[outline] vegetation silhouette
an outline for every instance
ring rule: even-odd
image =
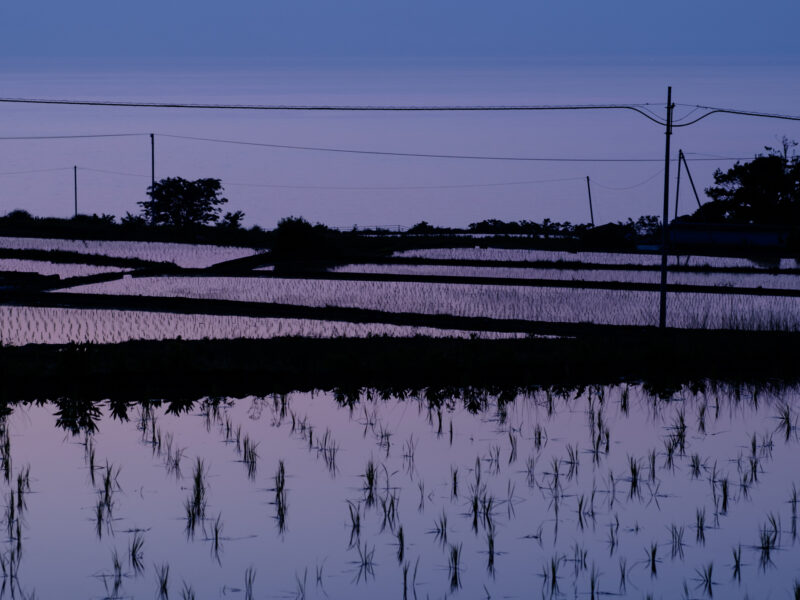
[[[692,216],[679,219],[688,222],[721,223],[743,225],[764,225],[797,227],[800,223],[800,158],[795,151],[798,144],[783,137],[780,148],[765,147],[766,153],[757,155],[752,161],[736,164],[725,172],[718,169],[714,174],[715,185],[707,188],[705,192],[713,200],[700,207]]]
[[[219,222],[222,205],[229,201],[221,195],[223,189],[220,179],[204,178],[191,181],[179,177],[162,179],[148,187],[149,200],[137,202],[142,207],[143,217],[148,225],[164,225],[179,228],[190,228]],[[235,213],[227,213],[222,221],[224,227],[237,228],[244,215],[240,210]],[[136,220],[129,214],[125,217],[129,221]]]

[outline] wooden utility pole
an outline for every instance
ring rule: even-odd
[[[152,133],[150,134],[151,144],[151,190],[155,183],[155,147],[154,134]]]
[[[74,216],[77,217],[78,215],[78,196],[77,173],[77,166],[74,166],[73,169],[74,196]]]
[[[677,220],[678,215],[678,211],[680,188],[681,171],[683,154],[681,149],[679,149],[678,162],[678,169],[676,187],[676,196],[674,216]]]
[[[590,216],[592,227],[594,227],[595,223],[593,213],[592,197],[591,193],[590,178],[588,175],[586,178],[588,194],[589,206],[590,212]]]
[[[665,168],[662,233],[660,299],[659,329],[666,329],[667,303],[667,266],[668,256],[667,252],[668,238],[669,180],[670,156],[670,140],[672,132],[673,111],[674,107],[672,100],[672,91],[671,86],[668,86],[667,107],[665,157]]]

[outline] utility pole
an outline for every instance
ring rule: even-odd
[[[150,134],[151,146],[151,190],[155,183],[155,141],[154,134],[152,133]]]
[[[669,183],[670,151],[670,140],[672,132],[673,111],[674,105],[672,102],[672,89],[669,85],[667,99],[667,107],[665,157],[665,170],[663,208],[661,263],[660,304],[659,329],[666,329],[666,310],[667,294],[666,290],[667,282],[667,266],[668,256],[667,252],[668,236]]]
[[[590,178],[588,175],[586,178],[588,194],[589,206],[590,212],[590,216],[592,227],[594,227],[595,223],[593,213],[592,199],[590,182]]]
[[[74,216],[77,217],[78,215],[78,197],[77,174],[77,166],[74,166],[73,169],[74,194]]]
[[[676,188],[676,198],[674,215],[677,220],[678,214],[679,197],[680,189],[681,169],[683,156],[682,149],[679,149],[678,162],[678,168]]]

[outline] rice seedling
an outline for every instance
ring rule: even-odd
[[[365,543],[363,547],[356,545],[356,547],[358,554],[356,582],[357,583],[362,580],[367,581],[369,577],[374,577],[374,569],[375,565],[374,558],[375,547],[371,548]]]
[[[494,474],[498,474],[500,470],[500,448],[498,445],[494,445],[489,448],[488,454],[485,460],[487,462],[490,472]]]
[[[510,450],[508,462],[509,465],[515,462],[517,458],[517,449],[518,441],[516,437],[513,432],[509,431],[508,436],[509,436]]]
[[[494,522],[495,500],[494,496],[488,493],[484,493],[481,497],[481,509],[482,521],[485,528],[493,527]]]
[[[742,562],[741,564],[742,551],[741,544],[736,547],[732,549],[733,559],[733,577],[737,582],[741,582],[741,570]]]
[[[143,558],[144,537],[140,531],[136,531],[129,543],[128,548],[128,560],[131,567],[136,575],[140,575],[144,571]]]
[[[629,490],[628,499],[640,498],[641,494],[639,487],[640,467],[638,459],[629,455],[628,459],[629,471],[630,474],[629,479]]]
[[[187,503],[187,507],[189,507],[194,516],[194,520],[202,522],[205,518],[207,503],[207,482],[206,484],[207,469],[202,458],[197,457],[195,463],[192,476],[192,491]]]
[[[369,458],[363,477],[364,481],[363,488],[365,495],[365,500],[367,507],[371,507],[375,501],[375,493],[377,485],[377,470],[373,460]]]
[[[154,565],[156,573],[157,587],[157,594],[159,599],[167,600],[169,596],[169,581],[170,567],[168,563],[163,563],[160,565]]]
[[[690,469],[692,478],[697,479],[700,475],[700,471],[702,464],[699,454],[693,454],[690,459]]]
[[[562,462],[567,465],[568,469],[566,475],[567,481],[571,481],[573,477],[577,475],[579,463],[579,452],[577,446],[568,444],[566,448],[568,455],[567,459]]]
[[[495,529],[494,526],[487,528],[486,536],[487,542],[487,570],[492,577],[495,571],[494,567],[495,557]]]
[[[651,577],[654,578],[657,576],[657,563],[660,562],[657,557],[658,546],[655,542],[650,545],[649,549],[646,549],[647,561],[646,561],[650,571]]]
[[[533,454],[526,459],[526,465],[525,469],[526,479],[527,483],[530,488],[534,488],[536,486],[535,469],[535,459]]]
[[[713,562],[708,564],[708,566],[695,570],[698,577],[699,585],[698,585],[709,598],[713,597],[713,587],[714,583],[712,578],[713,570]]]
[[[450,545],[450,548],[448,558],[448,564],[450,583],[450,588],[451,592],[455,591],[461,588],[461,569],[462,547],[461,543],[456,545]]]
[[[254,596],[254,584],[256,576],[256,571],[254,567],[250,566],[245,570],[244,587],[244,594],[245,600],[253,600]]]
[[[696,541],[701,545],[705,544],[705,522],[706,514],[705,507],[696,509],[696,519],[695,523],[696,535]]]
[[[571,561],[573,563],[574,571],[574,578],[577,579],[582,571],[586,570],[587,566],[588,551],[576,542],[573,547],[573,555]]]
[[[221,520],[221,513],[219,513],[212,525],[212,530],[210,539],[212,543],[212,553],[216,560],[219,562],[221,547],[221,537],[223,528],[223,524]]]
[[[674,437],[670,436],[667,440],[664,441],[665,451],[666,457],[664,467],[671,471],[674,469],[674,459],[675,451],[677,447],[677,443]]]
[[[351,547],[360,540],[361,517],[360,510],[360,505],[347,500],[350,522],[350,540],[349,547]]]
[[[182,583],[181,594],[181,600],[196,600],[196,595],[191,585],[184,580]]]
[[[170,447],[165,458],[165,466],[168,474],[173,475],[179,481],[182,477],[182,472],[181,465],[185,452],[185,448],[174,448]]]
[[[112,572],[114,584],[114,589],[119,589],[122,579],[122,566],[120,558],[118,552],[115,547],[112,551]]]
[[[706,428],[705,419],[706,417],[707,405],[704,403],[699,406],[698,411],[698,431],[703,434],[707,433],[706,432]]]
[[[766,567],[772,564],[772,551],[777,548],[777,534],[774,530],[770,530],[767,526],[763,526],[760,530],[759,535],[759,543],[755,548],[760,551],[759,565],[762,571],[766,569]]]
[[[441,516],[436,519],[434,523],[434,528],[429,532],[434,534],[435,538],[444,546],[447,542],[448,521],[446,513],[443,509]]]
[[[294,596],[296,600],[305,600],[306,596],[306,589],[308,569],[306,568],[304,571],[302,579],[300,578],[299,574],[295,573],[296,588]]]
[[[258,455],[257,449],[259,444],[257,442],[253,442],[249,436],[246,433],[242,442],[242,460],[247,469],[247,474],[249,479],[254,480],[256,475]]]
[[[542,571],[543,585],[545,589],[549,589],[549,593],[551,598],[560,594],[559,581],[559,571],[560,565],[564,558],[560,556],[556,555],[551,558],[549,562],[542,566]]]
[[[404,531],[402,525],[398,529],[396,536],[397,544],[397,555],[398,563],[402,565],[405,553],[405,542]]]
[[[544,431],[540,424],[537,423],[534,428],[533,436],[534,446],[537,451],[540,451],[542,447],[545,440]]]
[[[729,489],[729,482],[727,477],[725,477],[720,480],[721,494],[722,494],[721,505],[722,514],[726,514],[728,509]]]
[[[675,557],[683,560],[684,554],[684,548],[685,544],[683,540],[684,538],[684,526],[679,527],[674,524],[670,525],[671,543],[671,557],[674,561]]]
[[[384,531],[388,525],[390,531],[394,532],[398,516],[397,510],[399,503],[399,498],[394,492],[390,493],[387,493],[379,498],[382,514],[382,520],[381,531]]]
[[[458,499],[458,466],[451,466],[451,499]]]
[[[783,430],[786,443],[790,440],[792,432],[795,427],[795,422],[796,420],[793,416],[791,406],[788,404],[784,404],[779,407],[779,413],[777,418],[779,423],[778,430]]]
[[[595,600],[600,594],[599,581],[600,573],[594,563],[592,563],[590,574],[590,600]]]

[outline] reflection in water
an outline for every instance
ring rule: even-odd
[[[514,394],[471,389],[421,394],[372,391],[284,395],[262,398],[127,402],[66,399],[6,405],[0,433],[0,459],[5,499],[1,596],[74,597],[266,597],[319,598],[564,597],[704,597],[787,596],[796,590],[797,497],[794,462],[798,442],[796,390],[715,386],[655,395],[636,385],[571,389],[546,389]]]

